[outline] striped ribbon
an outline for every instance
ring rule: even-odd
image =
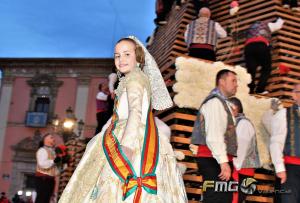
[[[151,106],[149,106],[145,131],[143,147],[142,151],[140,176],[137,176],[135,171],[130,162],[124,153],[117,138],[114,134],[114,129],[118,120],[118,116],[115,110],[112,119],[112,123],[105,133],[102,143],[106,158],[110,165],[114,173],[116,174],[123,184],[123,201],[130,195],[135,192],[134,203],[139,203],[141,200],[142,188],[147,192],[151,194],[157,194],[157,181],[155,173],[158,161],[159,147],[159,143],[157,129],[154,120],[153,114],[151,110]]]

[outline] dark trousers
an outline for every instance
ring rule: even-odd
[[[250,93],[261,93],[264,91],[267,84],[267,81],[270,75],[271,69],[271,51],[269,46],[262,42],[256,42],[246,45],[244,55],[245,53],[245,57],[246,67],[248,72],[251,76],[252,80],[250,84],[248,85],[250,89]],[[255,84],[255,77],[258,66],[261,66],[260,77],[257,86]]]
[[[221,181],[218,176],[220,174],[221,170],[219,165],[215,159],[213,158],[205,158],[200,157],[196,158],[198,166],[199,171],[203,178],[203,181]],[[231,192],[215,192],[215,188],[207,188],[205,192],[203,192],[203,196],[202,203],[231,203],[232,201],[233,193]]]
[[[241,191],[240,187],[244,179],[249,178],[254,178],[251,176],[244,175],[242,174],[237,175],[239,176],[239,184],[238,199],[238,203],[244,203],[246,199],[247,195],[246,193],[245,195],[245,193]]]
[[[189,56],[190,56],[203,59],[212,61],[216,61],[216,56],[214,50],[202,48],[189,48]]]
[[[114,100],[109,96],[107,100],[108,104],[108,117],[110,118],[112,116],[114,107]]]
[[[54,177],[46,176],[36,176],[36,190],[37,194],[36,198],[35,203],[49,203],[54,191],[55,181]]]
[[[276,180],[275,188],[276,196],[275,194],[276,203],[300,203],[300,165],[288,164],[286,164],[287,180],[284,184],[280,184],[280,179]]]
[[[104,112],[99,112],[96,114],[97,120],[97,125],[95,133],[95,135],[99,133],[100,132],[101,132],[103,126],[105,125],[109,118],[109,112],[107,111],[102,111]]]
[[[289,6],[293,8],[294,7],[298,7],[298,0],[282,0],[282,4],[285,5],[286,4],[291,5]]]

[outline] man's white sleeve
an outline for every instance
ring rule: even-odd
[[[280,172],[285,171],[284,161],[283,157],[283,153],[285,142],[285,141],[287,134],[287,125],[286,114],[286,110],[285,108],[280,110],[274,115],[273,116],[271,122],[271,129],[270,148],[270,152],[273,164],[274,164],[275,169],[276,173]]]
[[[37,152],[36,159],[37,157],[37,164],[42,168],[47,169],[53,166],[54,164],[53,160],[52,160],[48,158],[48,154],[46,150],[44,148],[40,148]]]
[[[223,27],[217,22],[215,22],[215,28],[217,33],[220,38],[224,38],[227,37],[227,33]]]
[[[208,147],[211,151],[213,156],[217,161],[220,164],[228,161],[226,146],[224,139],[224,135],[226,131],[227,127],[227,114],[222,103],[220,102],[218,98],[215,98],[210,100],[203,105],[202,106],[201,111],[205,119],[206,142],[206,143]]]

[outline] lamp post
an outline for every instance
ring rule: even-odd
[[[54,131],[59,134],[63,136],[62,137],[65,143],[69,140],[71,139],[80,137],[82,133],[84,125],[84,123],[82,119],[78,122],[71,107],[68,107],[66,110],[66,114],[65,118],[61,119],[60,120],[56,114],[52,120],[52,124],[54,127]],[[74,133],[74,130],[77,125],[78,134]]]

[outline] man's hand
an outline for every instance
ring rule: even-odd
[[[231,169],[228,163],[226,162],[224,163],[222,163],[220,164],[221,172],[218,176],[221,180],[229,181],[231,176]]]
[[[285,183],[287,179],[287,176],[286,171],[284,171],[276,173],[276,176],[281,179],[281,184]]]
[[[196,145],[191,144],[190,143],[189,148],[193,155],[197,155],[198,151],[198,146]]]

